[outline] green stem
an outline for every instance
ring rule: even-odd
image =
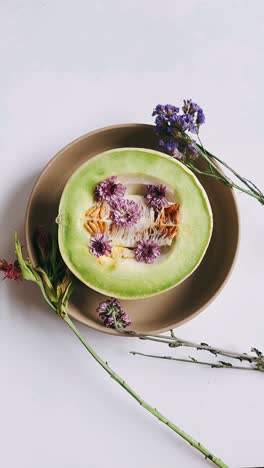
[[[248,181],[242,177],[228,165],[210,153],[201,146],[192,141],[192,145],[207,162],[209,166],[213,168],[217,175],[219,175],[227,185],[236,189],[256,199],[261,203],[264,204],[264,196],[260,190],[256,188],[256,186]],[[242,187],[233,182],[229,177],[223,175],[216,164],[214,164],[213,160],[217,161],[232,172],[243,184],[247,186],[249,190]],[[210,173],[205,174],[210,176]]]
[[[228,466],[220,459],[215,456],[207,449],[197,441],[190,436],[180,428],[164,416],[156,409],[151,406],[142,399],[122,378],[111,369],[107,363],[100,358],[100,357],[87,342],[73,323],[67,314],[64,318],[64,320],[89,353],[108,374],[135,399],[138,403],[155,417],[166,425],[180,436],[187,442],[196,449],[200,452],[207,458],[211,460],[215,465],[221,468],[228,468]]]
[[[217,161],[231,172],[242,182],[252,191],[256,194],[262,196],[260,197],[264,197],[264,195],[261,191],[254,183],[243,177],[239,174],[230,166],[222,160],[206,150],[206,152],[209,156],[211,158]],[[200,143],[203,150],[204,152],[205,150],[200,142]]]
[[[220,363],[218,362],[215,364],[211,362],[196,360],[180,358],[176,358],[172,356],[148,354],[134,351],[130,351],[131,355],[136,355],[153,358],[159,359],[170,360],[187,363],[198,364],[202,365],[209,366],[212,368],[220,368],[235,369],[244,370],[257,371],[264,372],[264,369],[259,369],[255,367],[234,366],[227,363]]]
[[[219,355],[233,359],[236,359],[240,361],[245,361],[256,365],[263,359],[262,356],[255,356],[251,354],[241,353],[234,352],[211,346],[205,343],[197,343],[181,339],[177,337],[172,332],[170,336],[166,335],[160,335],[148,334],[148,335],[137,333],[133,331],[127,332],[130,336],[140,338],[138,339],[163,343],[168,345],[169,347],[174,348],[182,347],[193,348],[199,351],[206,351],[211,353],[215,355]]]

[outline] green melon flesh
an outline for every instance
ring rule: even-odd
[[[142,298],[163,292],[177,285],[185,279],[197,268],[205,253],[211,237],[213,222],[211,208],[206,193],[195,175],[180,162],[164,154],[152,150],[133,148],[123,148],[108,151],[90,159],[77,170],[69,180],[62,195],[59,210],[59,246],[64,261],[75,276],[88,286],[106,295],[126,299]],[[121,180],[145,180],[149,183],[164,183],[170,191],[173,199],[180,203],[180,219],[178,233],[176,238],[166,255],[161,256],[154,264],[147,264],[138,262],[134,259],[125,259],[115,264],[109,260],[102,264],[89,251],[89,235],[83,225],[84,214],[94,203],[94,190],[97,184],[114,174]]]

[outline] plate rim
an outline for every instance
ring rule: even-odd
[[[46,172],[55,159],[56,159],[65,151],[86,138],[96,134],[115,129],[129,128],[150,127],[154,128],[155,125],[143,123],[125,123],[121,124],[116,124],[95,129],[95,130],[88,132],[74,139],[57,152],[47,163],[40,172],[33,186],[28,199],[25,215],[25,221],[24,228],[25,240],[27,251],[34,264],[36,260],[36,258],[30,238],[30,230],[29,225],[30,215],[30,211],[33,199],[42,175]],[[151,331],[152,335],[154,333],[159,334],[167,331],[171,329],[177,328],[193,319],[208,307],[217,297],[221,292],[227,283],[234,269],[238,256],[240,244],[240,232],[241,226],[238,205],[236,195],[233,188],[227,187],[230,192],[230,195],[233,199],[236,218],[237,234],[235,249],[229,270],[221,284],[211,297],[200,307],[194,312],[187,317],[173,324],[169,327],[163,327]],[[119,336],[128,337],[129,335],[110,328],[100,328],[97,323],[92,321],[89,325],[80,317],[76,317],[74,313],[69,312],[70,317],[88,327],[103,333]],[[147,332],[142,334],[147,335]]]

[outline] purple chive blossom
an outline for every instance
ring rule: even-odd
[[[105,201],[106,201],[111,204],[113,202],[120,198],[123,198],[125,194],[126,188],[123,184],[117,182],[117,177],[115,176],[111,176],[110,178],[106,179],[98,184],[95,189],[94,193],[96,201],[100,202]]]
[[[104,256],[109,256],[111,253],[112,248],[111,245],[111,240],[105,235],[101,233],[98,233],[93,236],[91,236],[89,244],[90,251],[93,255],[97,257]]]
[[[139,262],[143,262],[149,264],[150,264],[154,263],[156,259],[160,256],[160,249],[157,243],[153,242],[149,240],[145,241],[144,240],[140,240],[139,242],[138,240],[136,247],[134,251],[136,260]]]
[[[100,317],[103,321],[105,326],[109,328],[125,328],[131,324],[129,317],[126,313],[121,306],[120,302],[116,298],[112,298],[100,303],[96,310]]]
[[[162,184],[157,184],[159,185],[148,185],[146,186],[147,190],[147,192],[145,196],[146,201],[148,205],[157,211],[159,211],[163,208],[168,205],[168,202],[166,198],[167,187],[166,186]]]
[[[120,199],[111,206],[113,210],[111,214],[111,219],[117,226],[121,226],[126,227],[135,225],[139,220],[141,216],[141,212],[138,204],[132,200],[124,199]]]

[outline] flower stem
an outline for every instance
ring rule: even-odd
[[[103,361],[100,357],[87,342],[71,320],[67,314],[63,319],[76,336],[81,342],[90,354],[107,373],[122,387],[144,408],[149,412],[155,417],[166,425],[180,436],[187,442],[215,464],[217,466],[221,468],[228,468],[228,466],[220,459],[215,456],[211,452],[176,425],[164,416],[156,409],[144,401],[122,378],[111,369],[107,362]]]
[[[146,335],[137,333],[133,331],[124,332],[129,334],[133,337],[136,337],[142,340],[147,340],[167,344],[169,347],[174,348],[182,347],[193,348],[199,351],[206,351],[216,356],[220,355],[226,357],[241,361],[239,362],[245,361],[253,365],[252,370],[264,371],[264,355],[254,347],[252,350],[255,354],[240,353],[234,352],[211,346],[206,343],[197,343],[181,339],[175,336],[172,330],[170,335],[160,335],[150,334]],[[235,365],[231,367],[236,368]]]
[[[241,176],[230,166],[222,160],[206,150],[206,152],[210,158],[214,159],[216,161],[222,165],[235,175],[240,181],[244,184],[253,192],[257,195],[260,195],[263,199],[264,197],[264,195],[258,187],[252,182],[245,178]],[[205,151],[202,145],[201,146],[204,152]]]
[[[259,369],[255,367],[234,366],[229,363],[219,362],[215,363],[211,362],[197,360],[193,358],[188,359],[182,358],[176,358],[172,356],[161,355],[157,355],[142,353],[143,352],[130,351],[131,355],[136,355],[153,358],[160,359],[177,361],[178,362],[185,362],[194,364],[198,364],[202,365],[209,366],[212,368],[220,368],[237,369],[242,370],[259,371],[264,372],[264,369]]]
[[[236,189],[246,194],[255,198],[262,204],[264,204],[264,194],[256,187],[257,186],[245,178],[241,176],[233,169],[227,164],[219,158],[218,158],[206,150],[205,150],[203,146],[192,142],[193,147],[197,150],[202,158],[206,160],[209,166],[211,172],[207,172],[205,175],[212,175],[212,169],[213,167],[215,177],[221,180],[227,185]],[[234,182],[228,177],[221,172],[218,167],[214,162],[214,160],[221,164],[233,173],[247,188],[242,187]]]

